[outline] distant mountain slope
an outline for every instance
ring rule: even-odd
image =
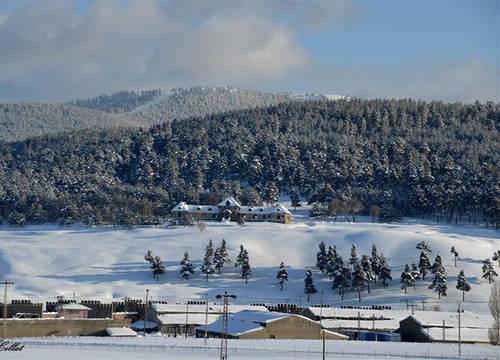
[[[138,92],[134,91],[123,91],[110,95],[102,95],[88,99],[75,99],[66,104],[20,103],[0,103],[0,141],[17,141],[45,134],[53,134],[75,130],[146,127],[175,119],[181,119],[244,109],[269,106],[296,99],[291,95],[267,93],[256,91],[239,89],[228,87],[196,87],[188,89],[176,89],[163,95],[160,90],[154,90]]]
[[[266,107],[293,100],[295,99],[291,95],[268,93],[253,90],[241,89],[223,86],[217,87],[196,87],[188,89],[175,89],[159,98],[134,110],[133,113],[140,113],[151,125],[166,121],[191,117],[215,114],[235,110],[240,110],[249,108]]]
[[[87,99],[75,99],[68,102],[69,105],[78,106],[111,113],[119,113],[128,112],[161,96],[163,91],[159,90],[153,90],[139,91],[123,90],[110,95],[100,95],[96,97]]]
[[[52,134],[83,129],[109,128],[143,126],[148,125],[140,116],[131,114],[122,114],[116,115],[90,109],[63,104],[23,103],[0,103],[0,141],[18,141],[37,136],[48,134]]]

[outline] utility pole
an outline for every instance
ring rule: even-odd
[[[237,297],[224,291],[224,294],[215,295],[217,299],[223,299],[223,328],[221,336],[220,360],[227,360],[227,349],[228,327],[228,298],[234,299]]]
[[[4,291],[3,310],[3,336],[4,338],[7,337],[6,331],[7,311],[8,288],[9,285],[14,285],[14,282],[3,280],[5,281],[0,282],[0,284],[4,285]]]
[[[326,358],[326,351],[325,336],[325,332],[322,328],[320,331],[322,332],[322,360],[325,360]]]
[[[149,289],[146,289],[145,306],[144,313],[144,317],[143,328],[144,338],[146,335],[146,315],[148,308],[148,299]]]
[[[322,328],[322,324],[323,310],[323,291],[321,291],[320,296],[320,328]]]
[[[458,353],[459,359],[461,356],[461,310],[461,304],[462,303],[458,302],[458,310],[457,308],[458,316]]]
[[[208,331],[208,294],[205,294],[205,301],[206,305],[205,310],[205,328],[204,343],[205,347],[207,345]]]
[[[186,309],[185,326],[185,338],[189,337],[188,336],[188,322],[189,306],[189,301],[187,301],[186,304]]]

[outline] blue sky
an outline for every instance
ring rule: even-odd
[[[0,55],[0,65],[4,70],[0,76],[0,100],[28,100],[51,101],[112,91],[127,88],[140,89],[144,88],[223,84],[276,91],[315,92],[346,94],[363,97],[410,97],[449,101],[500,100],[499,80],[500,36],[500,0],[398,0],[310,0],[135,0],[2,0],[0,4],[0,47],[9,51],[7,55]]]

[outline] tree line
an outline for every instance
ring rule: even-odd
[[[500,223],[499,138],[499,103],[450,104],[409,100],[351,100],[291,102],[265,108],[256,108],[168,122],[142,131],[82,131],[30,139],[18,143],[0,144],[0,217],[12,224],[53,222],[66,223],[139,225],[157,223],[167,217],[171,208],[178,202],[215,204],[226,195],[233,195],[245,206],[275,201],[280,193],[290,194],[296,200],[302,198],[313,204],[312,216],[344,217],[353,222],[358,214],[370,215],[381,221],[395,221],[402,216],[432,217],[442,222],[479,221],[497,228]]]

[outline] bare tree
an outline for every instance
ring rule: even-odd
[[[491,288],[489,302],[489,306],[493,319],[493,323],[491,328],[489,329],[488,334],[490,342],[495,345],[500,345],[500,281],[496,280],[493,284]]]

